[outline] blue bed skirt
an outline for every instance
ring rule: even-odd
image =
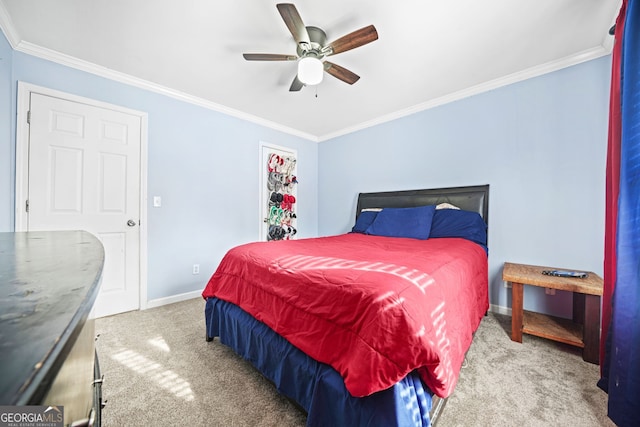
[[[416,373],[412,373],[390,388],[363,398],[354,398],[348,392],[341,377],[332,367],[314,360],[298,349],[268,327],[235,305],[216,298],[208,298],[205,308],[207,338],[220,337],[220,341],[256,367],[262,374],[272,382],[280,393],[294,400],[307,412],[307,426],[406,426],[427,427],[431,425],[429,415],[432,404],[431,392],[425,387]]]

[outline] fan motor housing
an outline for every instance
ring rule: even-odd
[[[315,56],[322,59],[325,55],[321,52],[322,48],[326,45],[327,41],[326,33],[321,29],[317,27],[313,26],[308,26],[306,27],[310,41],[310,47],[304,43],[298,44],[297,49],[297,53],[299,57],[311,56]]]

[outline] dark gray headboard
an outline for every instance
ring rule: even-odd
[[[478,212],[488,225],[488,213],[489,185],[481,185],[479,186],[455,187],[447,188],[381,192],[373,193],[360,193],[358,197],[356,216],[357,217],[363,208],[405,207],[414,207],[428,205],[435,205],[446,202],[468,211]]]

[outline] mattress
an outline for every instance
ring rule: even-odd
[[[252,243],[234,248],[227,253],[203,292],[203,297],[221,299],[239,307],[314,360],[332,367],[341,377],[347,390],[353,397],[363,397],[388,389],[414,372],[438,396],[447,397],[454,389],[465,354],[471,343],[472,337],[488,307],[487,254],[481,246],[464,239],[448,238],[422,240],[373,236],[350,233],[343,235],[302,240]]]

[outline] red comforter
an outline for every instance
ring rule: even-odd
[[[479,245],[463,239],[445,238],[423,240],[383,237],[351,233],[332,237],[246,244],[230,250],[225,256],[203,292],[203,297],[216,297],[236,304],[285,338],[292,344],[316,360],[330,365],[342,375],[346,387],[353,396],[360,397],[388,388],[416,369],[425,383],[437,396],[446,397],[453,391],[465,353],[471,344],[472,336],[488,307],[488,277],[486,252]]]

